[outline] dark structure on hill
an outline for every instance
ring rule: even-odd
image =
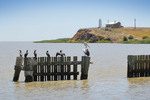
[[[106,28],[120,28],[121,27],[121,23],[119,22],[113,21],[115,22],[111,22],[106,24]]]

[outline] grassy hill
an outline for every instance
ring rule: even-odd
[[[68,41],[72,38],[59,38],[61,39],[52,40],[48,40],[36,41],[33,43],[65,43],[70,42]]]
[[[72,42],[77,41],[97,42],[103,42],[108,41],[116,43],[122,43],[126,42],[127,43],[125,40],[124,42],[124,38],[127,38],[127,40],[129,44],[131,40],[132,44],[134,40],[135,42],[143,40],[143,37],[147,37],[146,42],[148,39],[149,36],[150,38],[150,28],[138,28],[134,29],[133,27],[126,27],[124,28],[115,28],[111,29],[113,28],[108,29],[102,28],[90,28],[82,29],[78,30],[78,31],[74,36],[72,39]]]
[[[150,28],[143,28],[139,27],[135,29],[132,27],[126,27],[122,28],[112,28],[114,29],[110,28],[109,29],[101,28],[89,28],[79,29],[75,35],[71,38],[64,38],[53,40],[47,40],[39,41],[35,41],[35,43],[71,43],[69,42],[75,43],[84,42],[101,43],[108,43],[106,42],[113,43],[150,43]]]

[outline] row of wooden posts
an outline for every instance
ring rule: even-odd
[[[90,62],[90,57],[84,56],[83,55],[81,61],[78,61],[77,56],[73,56],[73,61],[71,61],[71,57],[49,57],[51,58],[45,57],[39,57],[36,59],[33,57],[24,58],[22,57],[17,57],[16,61],[15,70],[13,81],[18,81],[21,70],[24,70],[25,80],[25,82],[40,81],[51,81],[66,80],[70,80],[72,79],[77,80],[79,75],[82,75],[80,77],[81,80],[89,78],[88,77],[88,73]],[[135,77],[146,77],[150,76],[150,55],[129,55],[127,58],[128,62],[127,67],[127,76],[128,78]],[[78,71],[79,69],[79,65],[81,66],[81,70],[81,74],[79,74],[80,72]]]
[[[127,77],[131,78],[132,77],[146,77],[150,76],[150,55],[129,55],[128,58],[128,62],[127,73]]]
[[[70,80],[72,79],[77,80],[78,78],[79,73],[78,68],[80,64],[81,68],[81,74],[80,78],[81,80],[89,78],[88,77],[88,73],[90,62],[90,57],[84,56],[82,56],[82,60],[80,61],[78,61],[77,56],[74,56],[73,59],[73,61],[71,61],[71,57],[49,57],[51,58],[45,57],[39,57],[36,59],[32,57],[25,58],[21,57],[17,57],[16,61],[15,70],[13,81],[18,81],[21,70],[24,70],[25,80],[25,82],[40,81],[51,81],[66,80]]]

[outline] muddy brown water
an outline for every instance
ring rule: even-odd
[[[45,53],[48,49],[52,57],[56,55],[54,54],[60,50],[66,53],[67,56],[78,56],[79,61],[84,54],[82,50],[84,47],[84,45],[80,43],[73,44],[75,43],[43,43],[21,42],[0,42],[0,100],[25,100],[29,99],[36,100],[44,100],[42,99],[49,100],[134,100],[132,99],[139,100],[143,99],[147,100],[150,99],[149,92],[150,94],[150,77],[140,78],[127,78],[127,55],[150,55],[150,44],[115,44],[103,43],[89,44],[90,46],[89,50],[91,54],[91,61],[94,63],[90,67],[88,80],[80,80],[58,81],[38,82],[24,83],[24,73],[22,71],[18,82],[12,82],[14,71],[14,66],[16,58],[19,54],[19,50],[23,50],[23,54],[28,48],[29,52],[29,56],[33,56],[33,51],[37,49],[38,56],[45,56]]]

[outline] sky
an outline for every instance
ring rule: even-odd
[[[150,15],[149,10],[150,8],[149,3],[150,5],[150,0],[0,0],[0,41],[29,41],[48,40],[60,38],[72,38],[80,28],[87,28],[98,27],[98,20],[101,19],[102,21],[102,26],[105,27],[105,25],[108,21],[109,19],[109,22],[116,21],[120,21],[123,26],[126,27],[133,27],[134,25],[134,21],[135,17],[137,21],[137,27],[150,27]]]

